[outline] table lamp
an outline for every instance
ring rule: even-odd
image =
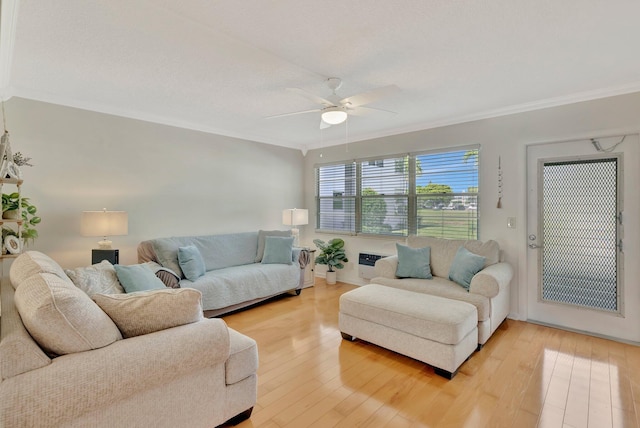
[[[295,209],[287,209],[283,210],[282,220],[284,225],[292,226],[291,233],[294,238],[294,246],[299,246],[299,230],[296,226],[308,224],[308,209]]]
[[[113,264],[119,263],[119,250],[111,248],[112,241],[108,239],[111,236],[120,236],[128,234],[128,214],[124,211],[107,211],[106,208],[101,211],[82,211],[81,230],[82,236],[100,236],[104,238],[98,242],[98,249],[92,249],[92,264],[98,263],[103,260],[107,260]]]

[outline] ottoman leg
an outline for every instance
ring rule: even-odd
[[[436,374],[450,380],[457,374],[458,370],[454,371],[456,372],[451,372],[435,367],[434,366],[434,370],[435,374]]]
[[[356,337],[355,336],[349,335],[343,332],[341,332],[341,335],[344,340],[351,341],[355,341],[356,339]]]

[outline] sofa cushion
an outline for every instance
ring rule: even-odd
[[[114,265],[119,280],[123,287],[126,293],[156,289],[162,289],[166,288],[164,284],[146,264],[140,264],[136,265]]]
[[[258,232],[243,232],[230,234],[186,237],[159,238],[151,241],[158,261],[163,266],[169,268],[178,274],[181,278],[185,277],[179,265],[178,256],[178,248],[182,246],[193,245],[197,247],[200,252],[205,263],[206,271],[254,263],[257,249]]]
[[[484,267],[485,262],[485,258],[475,254],[463,247],[460,247],[457,252],[451,265],[449,275],[449,279],[460,285],[467,290],[469,289],[472,278],[477,273]]]
[[[205,265],[202,256],[197,247],[190,245],[189,246],[179,247],[178,252],[178,256],[179,264],[186,278],[193,281],[205,274]]]
[[[413,248],[400,244],[396,244],[398,259],[398,264],[395,275],[400,278],[412,278],[431,279],[432,277],[430,266],[430,247],[418,248]]]
[[[25,327],[21,319],[14,302],[14,297],[15,291],[8,281],[2,279],[0,296],[2,311],[2,315],[0,319],[1,327],[0,356],[0,380],[4,380],[39,368],[44,367],[51,363],[51,360],[33,339]]]
[[[67,269],[64,271],[75,285],[90,296],[98,293],[107,294],[119,294],[125,292],[118,279],[115,268],[110,262],[104,260],[99,263],[86,267],[80,267],[73,269]]]
[[[193,289],[176,289],[164,288],[160,290],[143,291],[130,294],[109,295],[101,294],[94,295],[93,299],[98,305],[115,323],[122,334],[125,338],[142,335],[174,327],[199,321],[203,319],[201,300],[201,293]]]
[[[261,263],[266,264],[292,264],[292,257],[293,237],[289,237],[267,236],[265,239],[265,247],[263,257]]]
[[[298,264],[272,264],[253,263],[246,265],[208,271],[194,282],[184,279],[180,284],[182,288],[188,287],[200,290],[203,296],[203,310],[215,310],[238,304],[276,295],[299,287],[301,270]]]
[[[273,236],[288,237],[292,235],[290,230],[283,231],[279,230],[268,230],[270,231],[263,230],[259,230],[258,234],[257,253],[255,259],[255,263],[261,263],[264,254],[265,244],[265,238],[268,236]]]
[[[484,267],[486,267],[498,263],[500,254],[499,245],[495,240],[489,240],[485,242],[477,240],[469,240],[465,242],[464,247],[468,250],[473,253],[481,256],[485,258],[485,262]]]
[[[40,273],[23,280],[15,294],[15,304],[26,328],[37,343],[47,352],[58,355],[80,352],[104,347],[122,338],[118,329],[111,319],[94,303],[88,295],[75,286],[69,281],[65,281],[52,273]]]
[[[480,294],[470,293],[466,290],[448,279],[435,276],[430,280],[407,278],[403,279],[378,277],[375,278],[375,283],[391,287],[452,299],[467,302],[473,304],[477,309],[479,321],[484,321],[489,319],[491,315],[491,303],[489,298]]]
[[[15,290],[23,280],[38,273],[51,273],[66,281],[70,281],[61,266],[47,255],[37,251],[27,251],[14,260],[11,266],[10,273],[10,280]]]
[[[490,240],[486,242],[475,240],[457,240],[418,236],[409,236],[407,239],[407,245],[413,248],[431,247],[431,271],[434,276],[448,278],[453,260],[459,248],[464,247],[475,254],[485,257],[485,267],[499,262],[499,247],[496,241]]]

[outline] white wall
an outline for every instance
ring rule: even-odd
[[[40,236],[30,248],[45,252],[66,268],[90,264],[91,250],[99,239],[80,236],[80,219],[82,210],[99,210],[103,208],[128,211],[129,217],[129,236],[112,237],[114,248],[119,248],[121,264],[137,263],[136,246],[142,240],[163,236],[209,234],[287,228],[281,224],[282,209],[303,206],[302,155],[300,151],[113,116],[12,97],[5,105],[7,122],[13,149],[33,158],[33,167],[23,167],[24,180],[23,193],[31,198],[43,220],[38,229]]]
[[[80,237],[79,227],[81,211],[105,208],[129,211],[129,236],[113,237],[114,247],[121,249],[121,263],[136,263],[136,246],[142,240],[162,236],[219,233],[264,229],[281,229],[281,210],[290,207],[309,208],[311,225],[301,227],[301,243],[311,246],[315,237],[326,240],[334,236],[314,233],[314,164],[333,161],[476,144],[480,144],[480,240],[495,239],[500,243],[505,259],[517,269],[512,288],[512,318],[526,319],[526,197],[525,149],[531,144],[633,133],[640,131],[640,93],[593,101],[416,132],[310,151],[304,159],[299,151],[17,98],[5,102],[6,113],[13,149],[33,158],[34,168],[24,168],[24,192],[38,207],[44,222],[38,227],[40,237],[32,248],[48,253],[65,267],[87,265],[98,238]],[[636,286],[640,271],[640,201],[640,152],[636,138],[619,146],[625,154],[625,187],[628,191],[625,203],[625,294],[626,316],[609,336],[640,342],[640,288]],[[357,254],[362,251],[394,253],[396,240],[345,236],[350,263],[338,275],[340,280],[357,284],[365,283],[357,276]],[[496,209],[498,156],[502,157],[504,180],[503,209]],[[506,228],[507,217],[517,218],[517,229]],[[322,276],[324,267],[319,266],[316,271]]]
[[[305,207],[310,208],[310,225],[301,229],[301,242],[312,247],[312,240],[316,238],[327,240],[334,235],[314,233],[315,213],[314,165],[340,160],[421,151],[480,143],[480,240],[494,239],[498,241],[506,259],[516,270],[512,288],[511,318],[527,319],[526,278],[527,232],[525,227],[527,218],[526,195],[526,147],[531,144],[633,133],[640,131],[640,93],[638,93],[455,125],[310,151],[305,158]],[[637,279],[640,275],[639,260],[640,225],[637,220],[640,216],[638,204],[640,184],[640,151],[630,145],[638,145],[636,137],[618,147],[625,153],[625,186],[628,190],[626,204],[625,208],[627,249],[625,253],[626,315],[620,331],[611,331],[608,335],[638,342],[640,338],[640,293],[637,289]],[[357,260],[359,252],[395,254],[395,243],[403,240],[342,236],[345,240],[350,263],[337,274],[339,280],[357,284],[367,283],[358,277]],[[504,181],[502,209],[496,208],[497,196],[497,167],[501,155]],[[516,217],[517,229],[507,228],[507,217]],[[325,267],[320,265],[316,270],[321,277],[324,273]]]

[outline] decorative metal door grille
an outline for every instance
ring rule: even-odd
[[[618,244],[619,205],[618,198],[618,158],[595,159],[544,163],[542,167],[542,186],[541,213],[542,217],[541,294],[542,300],[613,312],[620,312],[618,256],[620,248]]]

